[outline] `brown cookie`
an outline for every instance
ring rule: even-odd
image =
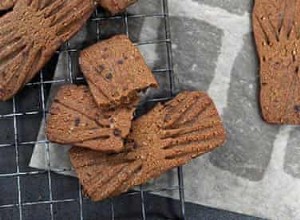
[[[16,1],[17,0],[0,0],[0,11],[3,10],[7,10],[13,7]]]
[[[98,0],[99,5],[108,11],[112,14],[114,15],[122,12],[125,11],[126,8],[133,4],[137,2],[137,0]]]
[[[107,108],[113,106],[117,106],[121,104],[126,104],[130,103],[138,97],[138,92],[142,91],[150,87],[157,87],[157,82],[151,71],[146,64],[140,52],[125,35],[119,35],[96,44],[82,51],[80,55],[80,65],[89,85],[96,102],[100,107]]]
[[[27,82],[31,80],[50,58],[59,47],[76,33],[84,24],[93,12],[95,5],[93,0],[21,0],[16,3],[12,11],[6,14],[0,18],[0,100],[7,100],[17,93]]]
[[[84,190],[91,199],[96,201],[125,192],[131,188],[144,183],[159,176],[165,172],[175,167],[183,165],[192,159],[212,150],[225,142],[226,136],[224,127],[212,100],[205,93],[199,92],[185,92],[180,94],[173,100],[165,104],[159,104],[146,115],[141,117],[132,124],[132,132],[129,136],[127,146],[127,151],[119,154],[111,155],[107,155],[75,147],[70,150],[70,159],[84,188]]]
[[[300,43],[299,39],[300,15],[298,12],[300,7],[300,2],[295,0],[284,0],[280,1],[274,0],[256,0],[253,12],[253,28],[260,64],[260,101],[263,117],[268,123],[283,124],[300,124],[300,73],[299,69],[300,61]]]
[[[47,136],[50,141],[61,144],[65,144],[78,146],[88,148],[99,151],[112,152],[119,152],[124,148],[123,140],[129,133],[135,107],[127,108],[120,108],[113,111],[105,111],[101,110],[97,107],[89,90],[86,86],[67,85],[62,87],[58,92],[51,107],[49,117],[47,123]]]

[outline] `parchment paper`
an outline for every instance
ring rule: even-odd
[[[173,45],[174,67],[178,81],[177,90],[189,89],[206,90],[212,96],[222,116],[228,132],[228,141],[225,146],[196,160],[184,167],[185,185],[185,192],[187,201],[271,219],[300,219],[300,126],[272,126],[265,123],[261,118],[257,98],[258,86],[258,69],[257,58],[252,36],[250,15],[253,2],[249,0],[170,0],[169,4],[171,16],[171,29]],[[51,156],[51,169],[62,168],[69,168],[67,156],[65,156],[66,148],[57,147],[51,144],[50,148]],[[150,36],[159,36],[163,23],[145,20],[141,25],[138,37],[143,40]],[[46,168],[45,147],[37,145],[35,149],[30,166],[38,168]],[[174,171],[151,183],[148,187],[163,187],[177,184],[177,177]],[[147,60],[153,60],[149,63],[155,66],[160,60],[158,48],[143,48],[143,52]],[[132,9],[133,13],[141,11],[154,10],[155,5],[143,0]],[[56,75],[64,72],[65,58],[61,55]],[[160,194],[177,198],[177,192]],[[42,130],[38,138],[43,138]],[[159,82],[164,83],[162,78]]]

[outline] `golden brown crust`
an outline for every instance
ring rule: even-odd
[[[95,150],[109,152],[118,152],[122,150],[124,146],[123,140],[129,133],[131,125],[131,121],[133,117],[134,107],[130,108],[121,108],[114,111],[105,111],[101,110],[97,107],[89,90],[86,86],[67,85],[62,87],[55,98],[50,110],[50,114],[47,123],[47,136],[50,141],[62,144],[68,144],[88,148]]]
[[[82,27],[93,11],[95,6],[92,0],[27,0],[17,1],[12,11],[6,14],[0,18],[0,100],[7,100],[17,93],[23,85],[30,81],[51,57],[61,44],[70,38]]]
[[[126,8],[133,4],[137,2],[137,0],[99,0],[97,1],[99,5],[108,11],[112,14],[114,15],[122,12],[125,11]]]
[[[126,35],[119,35],[96,44],[82,51],[80,55],[80,66],[87,80],[93,95],[99,107],[108,108],[112,106],[118,106],[122,104],[129,104],[138,97],[138,92],[146,89],[149,87],[157,87],[157,82],[151,71],[146,64],[140,52],[130,41]]]
[[[299,33],[300,21],[300,16],[299,12],[300,6],[300,1],[296,0],[256,0],[253,12],[253,28],[260,64],[260,99],[262,114],[265,120],[270,123],[283,124],[300,124],[300,70],[299,72],[300,59],[299,55],[300,51]]]
[[[212,101],[205,93],[199,92],[184,92],[179,95],[173,100],[165,104],[159,104],[147,114],[134,121],[132,127],[132,133],[128,136],[127,151],[119,154],[111,155],[107,155],[75,147],[70,150],[70,158],[85,191],[92,199],[96,201],[125,192],[133,187],[144,183],[159,176],[168,170],[181,165],[185,164],[194,158],[212,150],[225,142],[226,137],[225,130],[217,111]]]

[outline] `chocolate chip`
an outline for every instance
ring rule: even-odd
[[[138,146],[134,141],[131,145],[131,147],[133,150],[137,149]]]
[[[121,131],[118,129],[114,129],[113,133],[114,133],[115,136],[121,136]]]
[[[106,47],[102,50],[107,51],[109,49]]]
[[[102,73],[105,68],[105,65],[101,64],[100,66],[99,64],[98,71],[100,73]]]
[[[126,139],[125,141],[125,145],[128,150],[133,150],[137,148],[137,145],[134,140],[130,139]]]
[[[171,120],[171,116],[170,115],[166,115],[164,121],[167,122]]]
[[[276,61],[273,65],[273,66],[275,69],[279,69],[282,65],[280,62]]]
[[[76,118],[75,121],[75,126],[78,127],[80,123],[80,118]]]
[[[124,56],[124,59],[127,60],[129,58],[126,56]]]
[[[118,91],[116,91],[112,93],[112,97],[115,97],[120,95]]]
[[[110,123],[114,124],[116,122],[114,118],[110,117],[109,120]]]
[[[103,114],[103,117],[106,119],[110,119],[112,117],[108,114]],[[100,115],[99,118],[101,117]]]
[[[119,60],[116,62],[120,65],[124,64],[124,61],[123,60]]]
[[[105,77],[107,80],[111,80],[113,77],[111,72],[110,72],[106,74]]]
[[[108,57],[108,55],[107,54],[103,54],[102,57],[103,59],[107,59]]]
[[[294,106],[295,112],[300,113],[300,105],[296,105]]]
[[[125,139],[125,144],[135,143],[134,142],[134,140],[130,139]]]

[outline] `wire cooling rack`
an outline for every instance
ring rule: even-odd
[[[72,42],[68,42],[62,48],[32,82],[26,85],[23,91],[12,100],[8,102],[0,104],[0,220],[15,219],[25,220],[54,219],[78,219],[82,220],[99,219],[118,219],[118,207],[124,203],[129,212],[128,203],[137,204],[138,211],[128,213],[130,217],[122,219],[150,219],[147,207],[148,206],[146,196],[149,192],[177,191],[180,199],[179,212],[179,218],[185,219],[184,183],[182,169],[178,167],[178,184],[173,187],[162,188],[149,191],[140,186],[140,191],[130,192],[119,197],[132,197],[129,201],[116,198],[97,203],[91,202],[82,195],[81,186],[76,179],[55,174],[50,171],[50,160],[49,143],[46,139],[38,142],[43,143],[47,150],[48,171],[38,170],[29,168],[28,165],[36,139],[41,121],[46,118],[48,111],[46,103],[49,92],[52,85],[68,83],[77,83],[85,80],[75,69],[79,67],[76,57],[81,48],[72,47]],[[167,0],[154,0],[149,3],[157,6],[155,10],[139,9],[139,5],[145,4],[150,1],[140,0],[135,7],[135,13],[126,12],[122,15],[110,17],[98,9],[87,24],[94,26],[95,34],[91,33],[95,42],[118,33],[126,33],[138,47],[149,46],[157,48],[161,63],[154,65],[153,72],[159,80],[164,81],[163,88],[151,97],[146,103],[169,100],[174,94],[174,75],[172,65],[172,54],[169,19]],[[68,54],[68,72],[67,77],[53,80],[53,74],[58,55],[63,51]],[[156,19],[159,24],[159,36],[152,37],[150,32],[144,39],[138,39],[136,31],[138,25],[146,26],[149,19]],[[107,30],[108,26],[117,25],[112,32]]]

